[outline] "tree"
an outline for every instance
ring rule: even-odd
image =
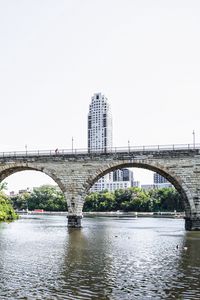
[[[47,211],[67,211],[67,203],[63,193],[54,186],[50,185],[44,185],[37,188],[34,188],[33,192],[26,192],[22,194],[11,197],[11,201],[15,209],[22,210],[28,209],[31,210],[39,209],[43,209]]]
[[[154,189],[147,191],[142,189],[138,187],[132,187],[124,190],[122,189],[115,190],[114,192],[110,192],[106,190],[98,193],[97,192],[88,194],[85,200],[84,211],[115,211],[120,210],[127,211],[143,211],[147,212],[166,211],[173,211],[175,210],[180,211],[184,210],[182,201],[181,196],[174,188],[168,188]]]
[[[153,211],[175,211],[173,210],[179,211],[183,211],[184,209],[184,207],[182,199],[180,194],[172,187],[165,187],[167,188],[163,188],[152,190],[151,193],[151,198],[153,201]]]
[[[6,190],[7,188],[7,183],[5,182],[0,182],[0,191]]]
[[[54,186],[48,185],[44,185],[42,186],[34,189],[32,193],[31,192],[27,200],[28,209],[30,210],[39,209],[43,209],[47,211],[66,211],[67,209],[67,203],[64,196],[62,192],[57,190]]]
[[[0,193],[0,221],[10,221],[14,220],[18,218],[18,216],[15,212],[9,200],[8,196],[6,196],[1,190]]]

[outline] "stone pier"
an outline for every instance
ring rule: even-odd
[[[185,230],[190,231],[195,231],[200,230],[200,217],[185,217]]]
[[[81,228],[81,223],[82,215],[72,215],[68,214],[67,219],[68,217],[68,227],[75,228]]]

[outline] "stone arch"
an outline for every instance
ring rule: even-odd
[[[190,190],[187,186],[187,185],[181,177],[171,170],[170,170],[165,166],[162,165],[158,163],[153,163],[150,161],[145,160],[145,162],[138,160],[139,161],[134,160],[134,162],[126,161],[120,162],[116,162],[109,164],[101,166],[101,168],[97,169],[96,174],[95,172],[94,176],[90,176],[86,184],[86,191],[88,192],[89,190],[95,182],[103,176],[115,170],[123,168],[140,168],[152,171],[158,173],[167,179],[176,189],[181,195],[183,200],[184,205],[186,214],[188,216],[192,213],[190,212],[195,212],[195,205]]]
[[[41,172],[45,174],[51,178],[55,181],[63,193],[67,192],[65,187],[59,178],[57,177],[48,170],[43,167],[40,167],[32,165],[30,166],[26,164],[20,163],[22,164],[10,164],[9,166],[5,166],[1,168],[0,169],[0,182],[5,179],[9,176],[21,171],[36,171]]]

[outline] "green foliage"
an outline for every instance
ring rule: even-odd
[[[14,209],[21,210],[26,210],[28,207],[28,201],[30,194],[27,192],[25,192],[25,193],[14,196],[12,196],[10,200],[12,205],[13,205]]]
[[[84,211],[115,211],[120,210],[128,212],[129,211],[147,212],[168,211],[183,211],[184,209],[182,200],[180,194],[173,188],[167,188],[155,189],[147,191],[137,187],[132,187],[125,190],[121,189],[110,192],[106,190],[98,193],[97,192],[93,192],[87,195],[85,199]],[[43,186],[36,188],[30,193],[25,193],[11,198],[11,201],[14,208],[20,210],[26,210],[42,209],[46,211],[67,211],[67,203],[62,192],[57,190],[56,187],[49,185],[43,185]]]
[[[12,197],[12,202],[15,209],[21,210],[26,209],[33,210],[38,209],[42,209],[46,211],[67,211],[67,203],[62,192],[57,190],[56,187],[49,185],[44,185],[42,186],[34,189],[33,192],[29,193],[23,193],[23,194]]]
[[[14,220],[18,218],[18,216],[13,209],[8,197],[1,191],[0,192],[0,221],[10,221]]]
[[[6,189],[7,189],[7,183],[5,182],[0,182],[0,191],[2,191]]]
[[[182,200],[180,194],[173,188],[165,188],[157,189],[146,191],[137,187],[133,187],[128,189],[123,190],[123,189],[116,190],[113,192],[104,191],[97,193],[98,192],[93,192],[86,196],[84,207],[84,211],[115,211],[119,210],[126,211],[150,212],[163,211],[183,211],[184,209]]]
[[[184,209],[183,202],[181,198],[181,195],[173,188],[159,188],[161,189],[156,189],[151,191],[151,195],[153,207],[153,211],[171,211],[175,210],[178,211],[183,211]]]
[[[84,208],[85,211],[111,211],[115,209],[115,203],[114,194],[111,193],[106,190],[99,193],[91,193],[87,196],[86,196]]]

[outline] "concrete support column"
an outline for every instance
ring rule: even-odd
[[[188,231],[200,231],[200,216],[196,217],[198,216],[193,216],[189,217],[185,217],[185,229]]]
[[[68,227],[75,228],[81,228],[81,223],[82,215],[74,215],[76,214],[72,215],[70,214],[67,216],[68,220]]]
[[[188,197],[190,203],[190,207],[187,208],[189,209],[184,212],[186,212],[185,223],[185,229],[189,231],[195,231],[193,230],[200,231],[200,190],[198,187],[198,183],[200,179],[200,178],[192,177],[192,174],[191,176],[191,181],[193,178],[193,187],[190,188],[191,192],[191,198]],[[190,213],[189,211],[190,209]]]
[[[68,216],[67,214],[68,222],[68,227],[73,228],[80,228],[81,226],[82,212],[84,201],[84,195],[78,188],[73,190],[69,188],[65,194],[66,200],[67,198],[68,210]]]

